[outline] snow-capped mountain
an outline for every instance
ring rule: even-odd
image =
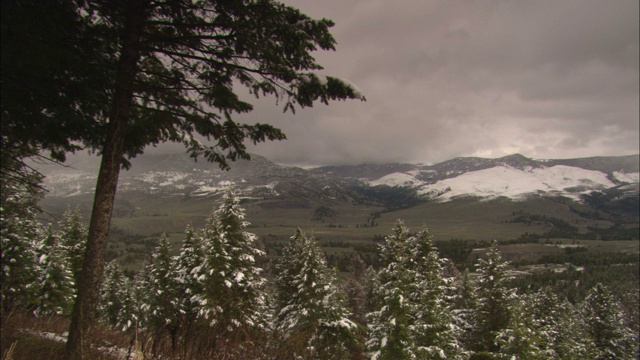
[[[612,188],[618,188],[629,194],[638,195],[639,171],[639,156],[605,157],[559,160],[533,160],[518,154],[495,159],[489,159],[468,157],[458,158],[433,165],[426,166],[399,164],[386,166],[391,171],[383,175],[375,171],[363,171],[360,180],[371,186],[409,187],[416,190],[417,194],[425,198],[440,201],[448,201],[454,198],[469,196],[487,199],[502,197],[521,200],[533,195],[562,196],[578,200],[581,194]],[[316,169],[320,173],[353,177],[353,169],[332,167]],[[371,169],[380,170],[380,165],[374,165]]]
[[[457,197],[472,196],[490,199],[500,197],[506,197],[514,199],[522,199],[532,195],[558,195],[580,200],[580,195],[596,190],[602,190],[618,186],[625,183],[638,184],[638,172],[632,173],[615,172],[611,175],[602,172],[561,165],[550,167],[527,167],[520,169],[505,164],[485,169],[466,172],[456,176],[436,181],[424,181],[419,179],[424,176],[424,172],[417,170],[406,173],[394,173],[369,182],[371,186],[383,185],[396,186],[408,186],[416,189],[419,194],[431,199],[446,201]]]
[[[222,192],[232,184],[246,197],[259,199],[280,198],[323,198],[352,200],[359,197],[356,188],[381,186],[411,188],[421,197],[438,201],[448,201],[455,198],[470,196],[486,199],[504,197],[519,200],[532,196],[563,196],[578,200],[582,194],[597,190],[618,188],[629,194],[638,195],[639,171],[639,156],[605,157],[559,160],[533,160],[518,154],[496,159],[488,159],[467,157],[454,159],[433,165],[395,164],[384,164],[323,167],[309,170],[278,165],[260,156],[253,156],[251,161],[240,161],[233,163],[230,171],[219,170],[215,165],[203,161],[195,162],[185,154],[173,155],[146,155],[134,160],[131,171],[122,171],[118,189],[119,193],[136,192],[165,196],[202,197]],[[49,196],[71,196],[93,193],[98,164],[94,161],[80,161],[73,163],[71,168],[52,167],[44,168],[45,185],[50,191]]]

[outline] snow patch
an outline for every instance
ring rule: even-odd
[[[640,172],[631,173],[619,172],[614,172],[613,175],[617,180],[621,182],[632,183],[639,183],[640,181]]]
[[[416,179],[415,175],[408,173],[403,173],[397,172],[385,176],[379,179],[369,182],[369,186],[377,186],[384,185],[393,187],[396,186],[412,186],[421,182]]]
[[[501,197],[506,197],[516,200],[522,199],[531,194],[546,194],[559,195],[579,200],[581,194],[616,186],[603,172],[583,169],[575,167],[560,165],[552,167],[518,169],[505,165],[465,173],[458,176],[438,181],[431,184],[417,179],[415,171],[404,173],[394,173],[369,182],[369,186],[408,186],[416,189],[419,195],[442,201],[449,201],[457,197],[470,196],[477,196],[490,199]],[[639,173],[613,173],[617,180],[628,182],[638,182]]]

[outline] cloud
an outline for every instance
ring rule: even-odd
[[[327,17],[337,22],[332,32],[338,41],[337,51],[318,53],[316,58],[325,68],[324,74],[350,79],[366,94],[367,102],[338,102],[298,111],[296,115],[285,114],[269,99],[257,101],[254,112],[241,119],[248,122],[268,122],[282,128],[289,137],[286,141],[259,145],[250,149],[277,162],[292,164],[335,164],[373,162],[437,162],[460,156],[499,156],[517,152],[535,158],[551,158],[630,154],[639,152],[639,107],[638,2],[634,0],[607,2],[595,0],[486,1],[408,0],[397,2],[378,0],[325,1],[285,0],[315,18]]]

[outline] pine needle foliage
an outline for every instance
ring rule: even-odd
[[[443,261],[439,257],[431,240],[431,236],[425,228],[417,234],[412,234],[402,221],[398,220],[390,235],[385,240],[380,249],[382,267],[378,274],[380,286],[378,292],[380,308],[368,315],[370,335],[366,345],[372,359],[461,358],[462,349],[457,339],[458,330],[451,313],[450,307],[446,300],[446,294],[450,293],[451,280],[443,276]]]
[[[345,359],[355,344],[355,332],[358,326],[349,319],[349,314],[344,302],[344,296],[340,293],[337,283],[335,271],[327,266],[325,257],[315,240],[298,229],[283,250],[283,256],[276,266],[276,316],[275,321],[277,334],[287,343],[300,344],[293,347],[292,358],[301,357],[307,359]]]
[[[256,257],[264,255],[255,246],[256,238],[255,234],[245,231],[249,224],[245,219],[245,210],[241,207],[239,198],[230,189],[224,196],[223,201],[219,208],[212,213],[205,227],[199,234],[204,250],[203,268],[191,271],[192,276],[197,274],[202,283],[202,293],[193,295],[198,303],[199,316],[205,319],[224,337],[250,338],[266,328],[267,317],[264,288],[266,280],[262,275],[262,269],[256,266]]]

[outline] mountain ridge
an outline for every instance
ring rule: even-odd
[[[147,155],[133,160],[131,170],[122,172],[118,191],[122,193],[134,191],[163,196],[201,197],[218,194],[232,184],[246,197],[256,199],[311,198],[340,199],[353,202],[358,201],[359,195],[353,188],[386,186],[413,189],[424,199],[447,201],[455,197],[464,196],[491,198],[505,196],[515,199],[530,195],[566,196],[578,200],[582,194],[592,191],[618,187],[632,194],[637,193],[640,155],[562,159],[535,160],[519,154],[515,154],[493,159],[475,157],[460,157],[431,165],[421,165],[404,163],[328,166],[310,169],[280,165],[258,155],[252,155],[252,161],[237,160],[229,171],[222,171],[213,164],[202,161],[195,162],[184,153],[161,155]],[[50,190],[49,196],[69,197],[93,192],[97,167],[85,161],[79,161],[66,168],[47,168],[42,171],[45,176],[45,187]]]

